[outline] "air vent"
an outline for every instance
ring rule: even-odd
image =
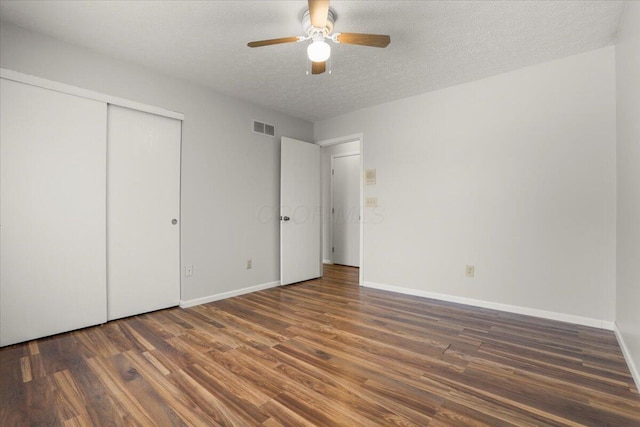
[[[275,127],[274,125],[261,122],[254,120],[253,123],[253,132],[267,136],[275,136]]]
[[[265,135],[274,136],[275,136],[275,127],[274,125],[266,124],[264,125]]]

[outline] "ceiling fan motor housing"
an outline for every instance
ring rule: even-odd
[[[303,30],[305,34],[313,38],[314,35],[319,33],[326,36],[332,32],[334,27],[334,24],[337,18],[336,12],[331,8],[329,8],[327,16],[326,24],[325,28],[318,28],[311,25],[310,14],[308,8],[304,13],[302,19]]]

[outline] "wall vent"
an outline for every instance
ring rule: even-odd
[[[256,133],[268,136],[275,136],[275,127],[274,125],[261,122],[254,120],[253,123],[253,132]]]

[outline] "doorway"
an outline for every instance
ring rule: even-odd
[[[332,265],[335,261],[342,262],[338,259],[334,261],[334,216],[332,212],[334,195],[332,187],[333,179],[332,171],[335,169],[333,164],[336,158],[357,155],[356,189],[357,199],[356,206],[345,216],[355,222],[357,247],[357,263],[351,263],[359,267],[359,283],[362,284],[363,268],[363,255],[362,251],[363,231],[363,224],[361,220],[363,212],[362,161],[362,148],[363,142],[361,134],[357,134],[318,142],[318,145],[322,146],[321,160],[322,176],[322,195],[323,217],[322,252],[323,263]]]

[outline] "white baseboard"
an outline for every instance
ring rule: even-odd
[[[331,260],[327,259],[323,259],[323,264],[333,264],[333,262]]]
[[[388,291],[440,300],[502,311],[560,321],[607,330],[614,330],[615,323],[611,321],[606,321],[567,314],[548,311],[506,304],[449,295],[409,288],[400,287],[372,282],[365,281],[362,286]]]
[[[617,340],[619,344],[628,367],[630,371],[636,386],[636,388],[640,390],[640,374],[636,366],[626,345],[622,335],[619,330],[617,324],[614,324],[614,330]]]
[[[215,294],[199,298],[184,301],[180,301],[180,307],[185,308],[220,300],[254,292],[279,286],[280,285],[280,281],[271,282],[257,285],[236,290],[226,292],[218,294]]]

